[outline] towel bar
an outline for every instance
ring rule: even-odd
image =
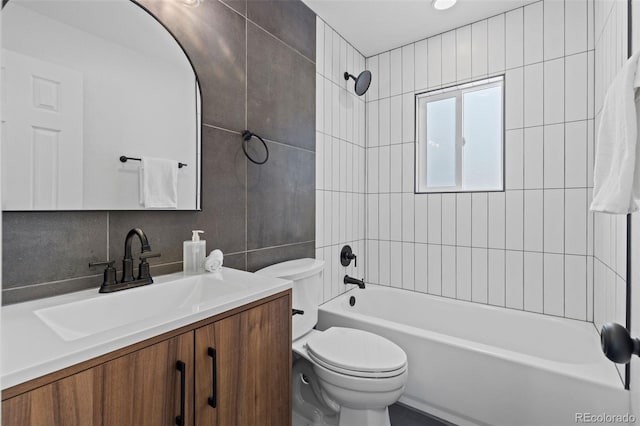
[[[124,163],[128,161],[129,160],[137,161],[141,161],[141,158],[130,157],[124,156],[120,156],[120,161]],[[178,162],[178,167],[180,168],[187,167],[187,164],[185,163]]]

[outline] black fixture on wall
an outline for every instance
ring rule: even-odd
[[[130,157],[124,156],[124,155],[119,157],[120,162],[124,163],[128,161],[128,160],[137,161],[142,161],[142,158]],[[178,162],[178,168],[188,167],[186,163]]]
[[[349,266],[353,259],[355,263],[354,266],[357,267],[357,256],[353,253],[352,249],[349,245],[345,245],[342,249],[340,255],[340,259],[342,266]]]
[[[267,145],[263,138],[256,134],[248,130],[244,130],[242,133],[243,142],[242,145],[243,151],[247,159],[253,163],[259,165],[266,163],[269,158],[269,150]],[[252,158],[249,154],[247,149],[248,143],[255,136],[262,144],[264,148],[266,154],[264,160],[258,161]]]
[[[607,323],[602,327],[601,334],[601,346],[604,353],[612,362],[616,363],[625,364],[629,363],[633,355],[640,356],[640,339],[636,338],[632,338],[628,330],[620,324],[614,323]]]
[[[344,72],[344,79],[348,81],[351,77],[355,82],[354,90],[357,95],[360,96],[364,95],[368,89],[370,85],[372,76],[370,70],[364,70],[356,77],[348,72]]]

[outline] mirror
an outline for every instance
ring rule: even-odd
[[[146,10],[129,0],[10,0],[2,9],[2,210],[145,210],[144,187],[141,180],[140,161],[130,160],[121,163],[121,156],[135,158],[152,157],[170,160],[159,167],[182,163],[186,166],[164,173],[148,166],[164,182],[160,191],[170,191],[173,201],[159,209],[200,210],[200,143],[201,102],[198,82],[190,61],[174,37]]]

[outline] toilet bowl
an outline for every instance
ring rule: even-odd
[[[270,266],[256,273],[293,280],[293,308],[302,310],[305,314],[293,316],[293,334],[292,349],[296,357],[293,368],[292,385],[294,412],[306,420],[305,425],[374,426],[390,426],[388,407],[400,398],[407,380],[408,368],[406,354],[401,348],[386,338],[361,330],[338,327],[332,327],[324,331],[315,330],[322,279],[323,261],[314,259],[299,259]]]

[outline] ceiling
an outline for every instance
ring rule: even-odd
[[[532,2],[532,0],[460,0],[450,9],[443,11],[435,10],[431,5],[431,0],[303,0],[311,9],[366,57],[370,56],[462,26],[478,21]]]
[[[177,42],[161,24],[140,7],[128,0],[12,0],[7,4],[7,8],[20,6],[76,29],[90,34],[129,49],[165,62],[169,62],[180,68],[190,67]],[[3,14],[2,18],[7,19]]]

